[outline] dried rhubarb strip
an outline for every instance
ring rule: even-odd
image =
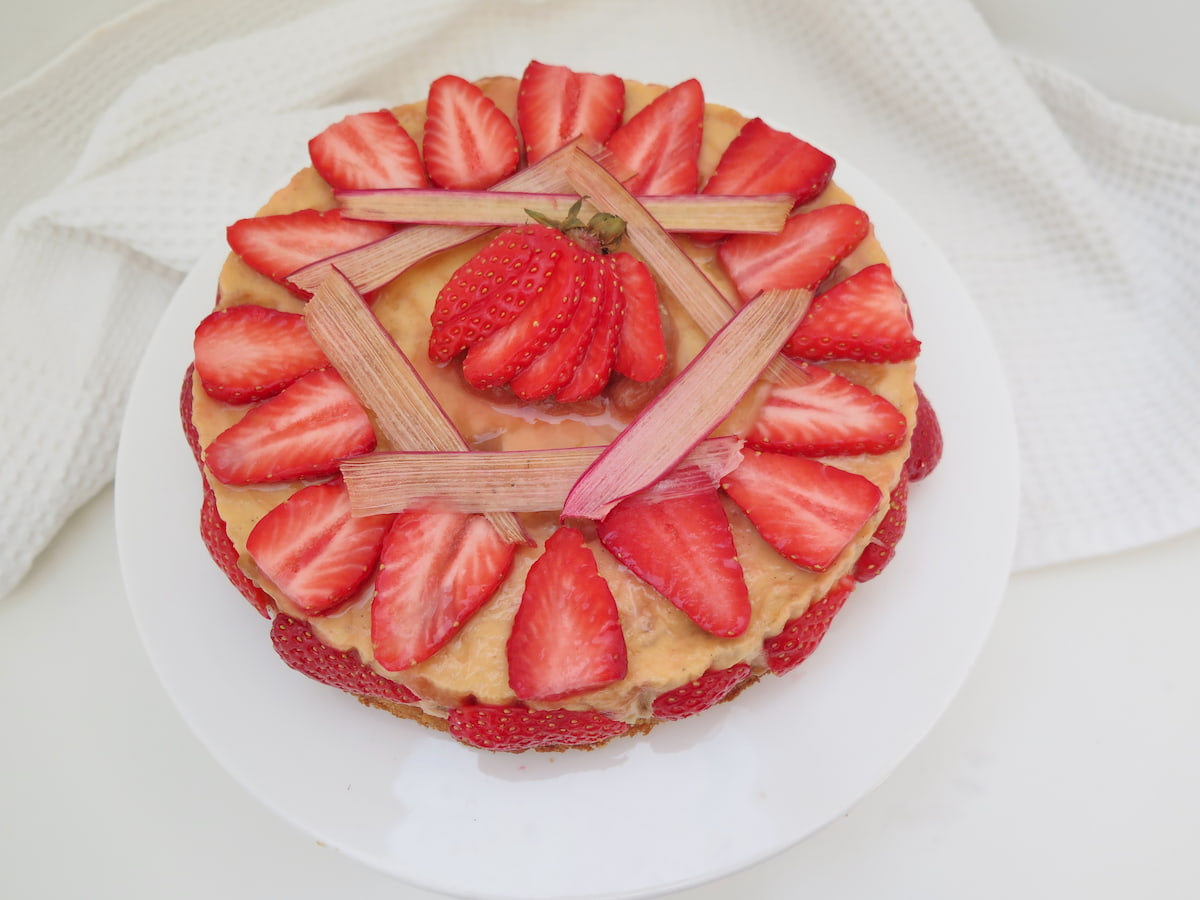
[[[355,515],[397,512],[427,500],[446,503],[463,512],[525,512],[561,510],[571,488],[605,448],[595,447],[510,451],[430,452],[376,452],[344,461],[342,471]],[[676,473],[663,478],[665,497],[687,495],[702,486],[712,487],[740,462],[741,440],[730,435],[702,441],[683,458]]]
[[[314,262],[290,274],[287,280],[301,290],[311,293],[316,291],[332,269],[336,269],[360,292],[365,294],[384,285],[415,264],[436,253],[464,243],[487,232],[490,226],[415,225],[400,230],[376,242]],[[576,145],[569,145],[520,171],[495,186],[491,191],[515,191],[531,193],[560,193],[571,190],[566,177],[567,162],[576,151],[588,156],[588,150]]]
[[[579,196],[569,193],[542,193],[499,190],[477,191],[451,191],[415,188],[391,188],[385,189],[335,191],[335,197],[345,218],[378,222],[460,226],[514,226],[528,223],[532,212],[549,219],[564,220]],[[694,194],[641,197],[637,200],[662,228],[670,232],[716,231],[724,233],[775,234],[782,230],[793,201],[788,194],[727,196]],[[579,215],[585,222],[592,211],[585,202]]]
[[[813,295],[808,290],[771,291],[766,291],[744,306],[708,343],[689,365],[623,430],[572,488],[563,507],[563,516],[600,519],[621,499],[649,486],[676,467],[686,454],[721,422],[759,378],[805,313]]]
[[[373,413],[379,432],[393,448],[412,451],[469,450],[468,444],[433,396],[411,363],[348,280],[335,269],[317,289],[308,305],[307,323],[314,339],[358,397]],[[501,511],[488,515],[498,533],[507,541],[524,544],[529,538],[512,512]]]

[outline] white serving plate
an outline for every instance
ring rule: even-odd
[[[941,418],[946,448],[940,468],[910,491],[908,534],[888,571],[855,592],[816,654],[788,677],[764,679],[732,703],[589,752],[494,754],[472,750],[441,734],[369,709],[286,668],[270,648],[267,623],[237,594],[210,560],[199,536],[200,480],[179,424],[178,400],[194,327],[211,308],[224,248],[218,248],[191,271],[167,311],[139,369],[122,433],[116,483],[118,542],[131,608],[152,663],[181,715],[221,765],[266,806],[316,840],[414,885],[444,893],[493,900],[568,900],[645,897],[697,885],[754,864],[806,838],[840,815],[887,777],[937,721],[961,686],[991,626],[1007,581],[1016,528],[1018,484],[1015,426],[999,362],[967,290],[929,238],[888,196],[849,164],[839,160],[838,181],[870,216],[910,301],[923,349],[919,380]]]

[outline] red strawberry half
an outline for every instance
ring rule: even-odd
[[[426,169],[433,184],[448,189],[477,190],[488,188],[515,172],[519,163],[519,142],[515,127],[505,114],[474,84],[454,75],[446,75],[433,82],[429,91],[423,141],[423,151]]]
[[[658,377],[665,367],[666,350],[656,283],[643,262],[627,253],[622,252],[611,255],[624,298],[624,312],[614,365],[616,371],[636,381],[649,382]]]
[[[287,277],[306,265],[339,253],[372,243],[392,233],[393,227],[386,223],[353,220],[343,217],[339,210],[302,209],[293,213],[263,216],[239,220],[227,228],[227,239],[232,250],[255,271],[287,287],[299,296],[308,296],[287,282]]]
[[[782,555],[801,567],[817,571],[826,570],[878,509],[882,494],[876,485],[864,477],[808,458],[769,452],[745,450],[740,465],[723,479],[722,486],[753,523],[761,536]]]
[[[450,710],[448,724],[451,734],[462,743],[488,750],[518,752],[530,749],[548,749],[599,744],[627,731],[628,725],[593,711],[537,710],[520,707],[500,707],[473,705]]]
[[[596,527],[601,542],[611,554],[690,617],[701,628],[717,636],[730,637],[744,633],[750,618],[750,600],[726,514],[716,488],[665,499],[652,487],[621,501]]]
[[[912,481],[921,480],[931,473],[941,460],[944,443],[939,421],[934,408],[922,390],[917,386],[918,403],[914,431],[911,443],[910,456],[905,465],[905,475]]]
[[[352,596],[371,574],[379,557],[384,534],[393,519],[390,515],[352,517],[349,496],[341,479],[303,488],[261,518],[247,537],[247,551],[260,569],[298,608],[311,615],[333,611]]]
[[[534,61],[527,66],[522,78],[518,95],[518,123],[525,146],[526,162],[531,165],[577,137],[587,138],[602,145],[622,121],[625,101],[624,82],[617,76],[575,72],[564,66],[549,65]]]
[[[271,630],[272,644],[279,655],[288,666],[319,682],[356,695],[400,703],[416,703],[419,699],[411,690],[384,677],[363,664],[356,650],[340,651],[320,641],[314,634],[309,624],[281,613],[275,616]]]
[[[750,677],[752,670],[748,664],[740,663],[726,669],[710,670],[699,678],[662,695],[654,701],[653,712],[656,718],[666,720],[681,719],[709,709],[726,698],[738,687]]]
[[[560,526],[546,542],[541,556],[531,565],[507,645],[510,686],[520,699],[548,701],[595,689],[624,678],[627,670],[627,652],[614,598],[579,530]]]
[[[617,129],[608,140],[607,148],[625,168],[636,173],[625,183],[628,190],[634,194],[657,195],[695,193],[698,188],[698,162],[703,130],[704,98],[699,81],[692,79],[674,86],[656,98]]]
[[[232,404],[250,403],[274,395],[304,374],[328,365],[327,358],[310,336],[303,316],[252,304],[247,304],[213,311],[196,329],[194,340],[195,365],[205,391],[214,398]]]
[[[719,247],[719,256],[743,300],[747,301],[766,289],[815,289],[831,274],[838,264],[858,246],[869,232],[870,225],[866,214],[850,204],[835,204],[792,215],[779,234],[739,234],[726,239]]]
[[[780,634],[764,642],[764,651],[768,667],[774,674],[781,675],[792,670],[812,654],[825,636],[835,616],[842,608],[855,587],[855,581],[848,576],[838,582],[828,594],[812,603],[804,613],[787,624]]]
[[[226,525],[218,510],[215,495],[208,481],[204,478],[200,525],[202,540],[211,557],[233,585],[262,615],[268,616],[275,605],[271,596],[253,583],[239,565],[239,554],[227,532]]]
[[[862,269],[814,298],[807,314],[783,349],[788,356],[813,360],[847,359],[868,362],[890,363],[913,359],[920,353],[920,343],[914,335],[908,303],[886,264],[875,264]]]
[[[878,454],[894,450],[903,443],[907,429],[906,419],[895,406],[882,397],[829,370],[805,364],[803,368],[810,378],[807,382],[773,385],[761,408],[758,416],[746,437],[747,443],[755,448],[815,457],[837,455]]]
[[[755,195],[785,193],[793,196],[797,205],[803,205],[815,199],[828,186],[835,168],[835,159],[793,135],[772,128],[758,117],[745,124],[739,134],[725,150],[703,192],[709,194],[740,195]]]
[[[515,546],[501,540],[486,517],[456,512],[415,509],[399,513],[384,539],[371,614],[371,631],[376,661],[390,671],[400,671],[429,657],[454,636],[495,591],[506,576],[513,560]]]
[[[419,188],[429,186],[417,143],[389,110],[382,110],[353,114],[332,125],[309,142],[309,154],[314,167],[326,182],[335,189],[352,190],[395,188]]]
[[[893,558],[898,544],[906,529],[909,479],[904,475],[890,495],[888,511],[873,534],[871,539],[856,563],[852,576],[859,582],[869,581],[880,573]]]
[[[376,440],[371,421],[355,395],[333,368],[326,368],[305,375],[274,396],[249,410],[242,419],[220,434],[206,449],[205,462],[213,474],[226,485],[245,485],[321,477],[337,471],[341,459],[373,450]]]

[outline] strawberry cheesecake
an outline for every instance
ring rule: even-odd
[[[796,136],[707,100],[696,79],[665,87],[533,61],[520,77],[438,78],[420,102],[346,116],[309,141],[310,161],[254,215],[231,224],[214,310],[199,323],[180,401],[184,428],[203,478],[201,536],[217,564],[269,624],[274,649],[286,664],[367,704],[442,730],[469,746],[501,751],[590,747],[703,711],[807,659],[857,585],[881,573],[904,532],[908,486],[931,471],[942,452],[937,419],[915,382],[919,346],[905,296],[863,210],[834,183],[835,159]]]

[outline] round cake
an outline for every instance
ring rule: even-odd
[[[201,534],[216,563],[270,624],[272,646],[290,667],[368,703],[492,751],[589,747],[704,711],[766,676],[785,674],[810,655],[855,587],[884,569],[904,531],[907,487],[936,466],[942,447],[935,413],[915,383],[919,346],[905,297],[863,211],[834,182],[835,159],[792,134],[709,101],[694,78],[669,88],[532,61],[521,77],[437,78],[422,101],[346,116],[309,141],[310,161],[254,215],[231,224],[214,310],[199,324],[180,402],[184,428],[204,479]]]

